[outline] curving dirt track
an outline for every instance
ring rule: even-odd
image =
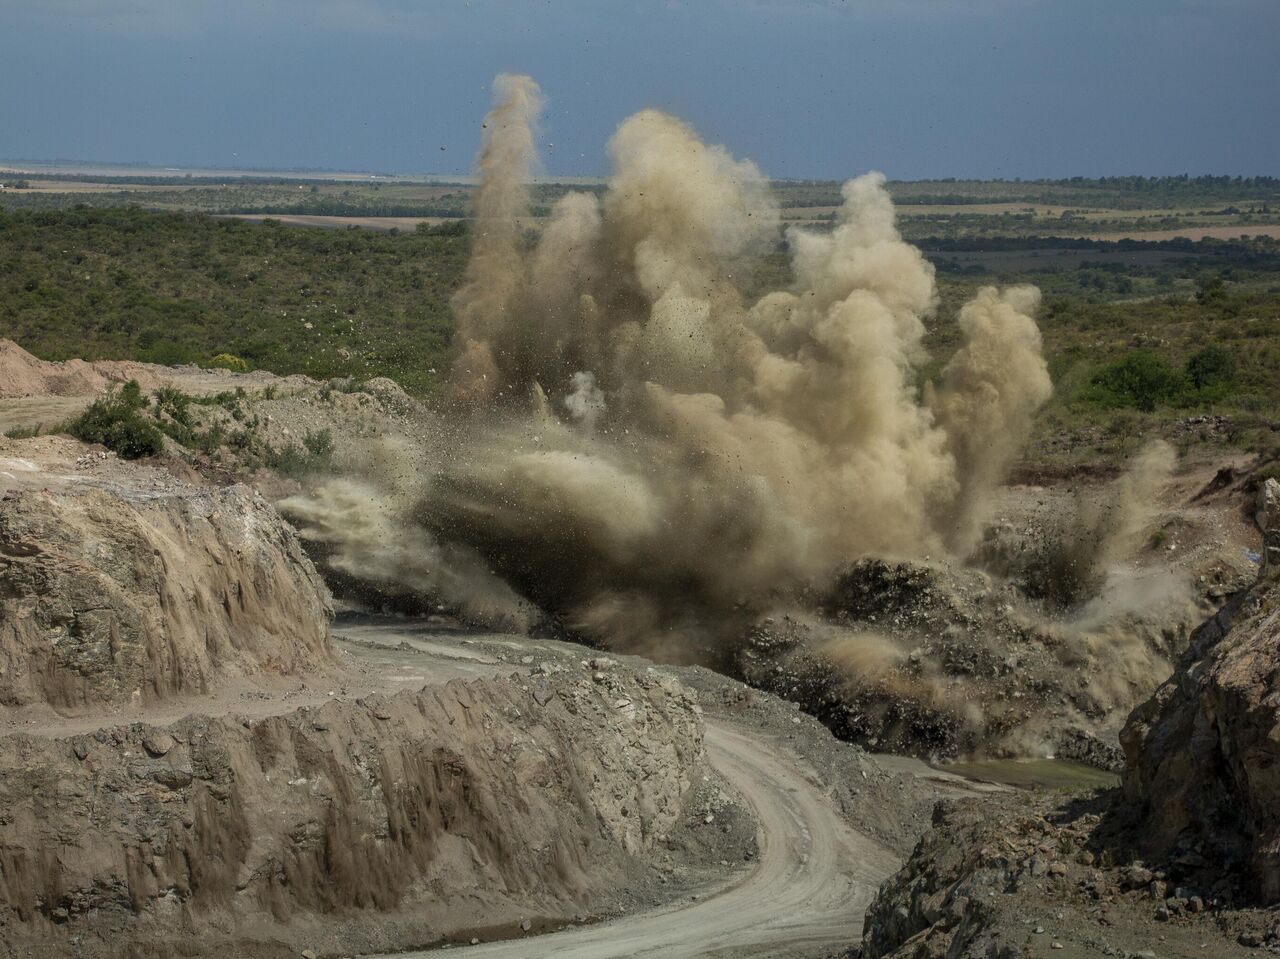
[[[759,821],[759,857],[754,867],[734,881],[695,900],[620,919],[531,938],[469,946],[464,954],[475,959],[555,957],[559,959],[609,959],[613,957],[819,957],[839,952],[860,940],[862,917],[879,883],[897,867],[897,857],[851,828],[835,810],[825,789],[794,759],[725,722],[707,720],[707,746],[712,762],[752,805]],[[398,959],[433,959],[435,951],[399,954]]]
[[[900,865],[898,856],[850,826],[835,805],[829,791],[803,760],[755,732],[723,719],[706,716],[706,744],[710,760],[754,810],[758,823],[758,855],[752,867],[691,899],[620,918],[548,934],[463,947],[466,957],[518,959],[623,959],[627,957],[777,957],[813,959],[839,954],[860,940],[863,916],[880,883]],[[437,678],[486,675],[510,670],[510,666],[450,637],[434,635],[411,621],[396,627],[385,622],[367,625],[348,624],[334,631],[350,653],[383,669],[408,669]],[[522,637],[489,635],[480,637],[488,648],[504,648],[508,653],[547,652],[557,644]],[[437,950],[397,953],[394,959],[434,959]]]

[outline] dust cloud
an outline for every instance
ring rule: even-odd
[[[1102,609],[1114,606],[1133,607],[1139,596],[1168,591],[1145,584],[1129,595],[1115,584],[1132,576],[1127,564],[1144,545],[1159,514],[1162,488],[1171,481],[1176,462],[1176,453],[1168,443],[1156,439],[1142,448],[1121,476],[1099,491],[1081,490],[1045,534],[1043,549],[1034,551],[1025,574],[1027,593],[1046,600],[1053,609],[1073,611],[1078,618],[1083,604],[1091,604],[1095,612],[1083,618],[1089,622],[1100,622]],[[987,564],[1006,574],[1016,572],[1000,561],[987,560]],[[1097,602],[1110,593],[1121,597],[1106,603]]]
[[[687,124],[651,109],[625,119],[607,145],[613,171],[603,194],[573,193],[558,200],[535,241],[525,233],[541,94],[528,76],[499,77],[481,151],[472,261],[454,303],[459,351],[449,382],[449,432],[427,469],[383,475],[366,486],[338,479],[288,503],[288,508],[352,570],[393,578],[452,602],[483,609],[487,597],[526,598],[576,633],[604,642],[685,659],[733,634],[743,619],[780,601],[798,605],[847,561],[862,556],[964,558],[975,545],[994,491],[1052,389],[1033,316],[1039,297],[1034,288],[982,289],[960,312],[964,342],[935,383],[921,387],[925,325],[939,303],[934,269],[898,232],[883,175],[873,173],[850,180],[829,233],[782,227],[767,179],[754,164],[701,141]],[[794,280],[750,302],[741,293],[763,256],[777,249],[784,235]],[[445,573],[459,555],[467,558],[466,574]]]
[[[1105,660],[1108,669],[1090,669],[1091,691],[1095,700],[1109,706],[1129,704],[1133,688],[1170,673],[1176,648],[1162,623],[1196,621],[1197,615],[1189,576],[1163,566],[1141,567],[1133,561],[1147,543],[1160,513],[1161,491],[1172,479],[1178,456],[1170,444],[1157,440],[1146,445],[1102,497],[1081,501],[1072,515],[1071,534],[1063,536],[1074,572],[1077,605],[1055,631],[1078,653],[1082,664],[1092,667]]]
[[[368,451],[363,477],[331,477],[309,492],[284,499],[277,505],[299,525],[304,538],[323,547],[329,568],[361,585],[363,592],[375,591],[385,600],[427,597],[448,603],[469,620],[502,629],[525,631],[536,621],[533,609],[504,582],[492,574],[483,558],[464,543],[440,542],[417,518],[417,508],[424,491],[416,481],[423,474],[419,451],[386,438]]]

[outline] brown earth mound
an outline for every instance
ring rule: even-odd
[[[89,362],[79,359],[56,362],[40,360],[9,339],[0,339],[0,398],[13,398],[27,396],[76,396],[92,394],[135,377],[148,389],[160,384],[160,378],[152,371],[164,369],[153,365],[126,361],[107,361]]]
[[[692,697],[671,679],[616,670],[602,683],[587,675],[462,681],[254,720],[190,717],[164,729],[137,724],[64,739],[7,736],[0,745],[0,956],[296,955],[306,946],[331,955],[428,945],[446,931],[542,919],[562,921],[604,906],[644,872],[637,857],[673,832],[703,759],[702,728]]]
[[[0,400],[28,397],[76,397],[91,396],[132,379],[137,380],[145,393],[166,385],[175,385],[193,394],[208,394],[241,386],[248,388],[276,385],[297,388],[314,385],[315,381],[301,375],[280,376],[262,371],[235,373],[219,369],[206,369],[193,366],[170,367],[130,360],[84,360],[48,361],[39,359],[11,340],[0,338]],[[383,392],[407,400],[397,386],[394,390],[384,387]]]

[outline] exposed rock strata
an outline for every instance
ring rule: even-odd
[[[1137,845],[1150,858],[1192,856],[1227,872],[1239,869],[1249,875],[1253,894],[1267,904],[1280,901],[1280,587],[1273,568],[1263,582],[1201,626],[1175,675],[1132,714],[1121,736],[1127,759],[1124,787]]]
[[[127,484],[93,484],[73,478],[11,488],[0,497],[0,708],[45,703],[63,712],[205,692],[220,679],[254,674],[293,675],[324,669],[330,658],[328,593],[293,532],[266,501],[243,485],[217,489],[190,486],[135,471]]]
[[[497,679],[445,685],[250,721],[193,716],[162,730],[137,724],[60,740],[11,735],[0,742],[0,956],[270,954],[273,942],[287,955],[306,947],[348,952],[400,948],[433,942],[441,929],[518,922],[522,916],[566,918],[590,910],[627,883],[633,859],[672,831],[703,758],[702,727],[692,697],[670,679],[612,670],[607,678]]]

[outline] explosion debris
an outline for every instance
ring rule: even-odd
[[[925,321],[938,304],[933,267],[898,234],[883,177],[874,173],[849,182],[832,232],[787,231],[795,282],[749,303],[734,280],[779,241],[779,216],[767,180],[754,165],[704,143],[680,120],[649,109],[625,120],[608,145],[614,171],[604,195],[571,194],[558,201],[537,243],[526,242],[519,218],[527,209],[540,92],[529,77],[500,77],[481,155],[473,259],[455,302],[461,348],[450,382],[455,409],[464,420],[425,479],[390,483],[391,499],[414,501],[413,516],[434,540],[454,541],[478,552],[513,589],[597,640],[679,656],[734,631],[743,616],[831,576],[840,564],[862,555],[965,555],[976,541],[990,495],[1051,389],[1033,318],[1038,296],[1034,288],[984,289],[961,312],[965,341],[935,388],[917,389]],[[345,490],[331,486],[290,507],[340,554],[367,551],[368,541],[316,519]],[[469,603],[439,575],[431,583],[449,602]]]
[[[925,324],[939,305],[933,267],[899,235],[882,175],[851,179],[829,233],[790,228],[784,235],[766,177],[670,116],[648,109],[624,121],[608,145],[614,171],[604,192],[564,195],[535,239],[525,233],[540,93],[528,77],[501,77],[481,153],[473,258],[455,301],[460,349],[449,383],[447,425],[414,448],[382,449],[359,480],[336,479],[284,504],[342,573],[422,595],[482,624],[524,629],[537,622],[598,643],[671,661],[710,664],[802,701],[856,741],[947,752],[988,747],[1045,753],[1147,694],[1163,675],[1193,613],[1184,581],[1131,568],[1175,459],[1169,447],[1153,444],[1109,490],[1080,498],[1042,541],[1009,554],[991,520],[998,491],[1052,388],[1033,315],[1040,295],[1033,287],[983,288],[958,311],[963,341],[933,382],[923,377]],[[859,574],[887,562],[941,584],[970,581],[982,615],[929,614],[909,629],[878,621],[872,608],[835,602]],[[793,283],[750,301],[743,280],[779,242],[790,255]],[[764,617],[781,614],[800,626],[783,646],[760,645]],[[928,596],[911,594],[904,609],[929,610]]]

